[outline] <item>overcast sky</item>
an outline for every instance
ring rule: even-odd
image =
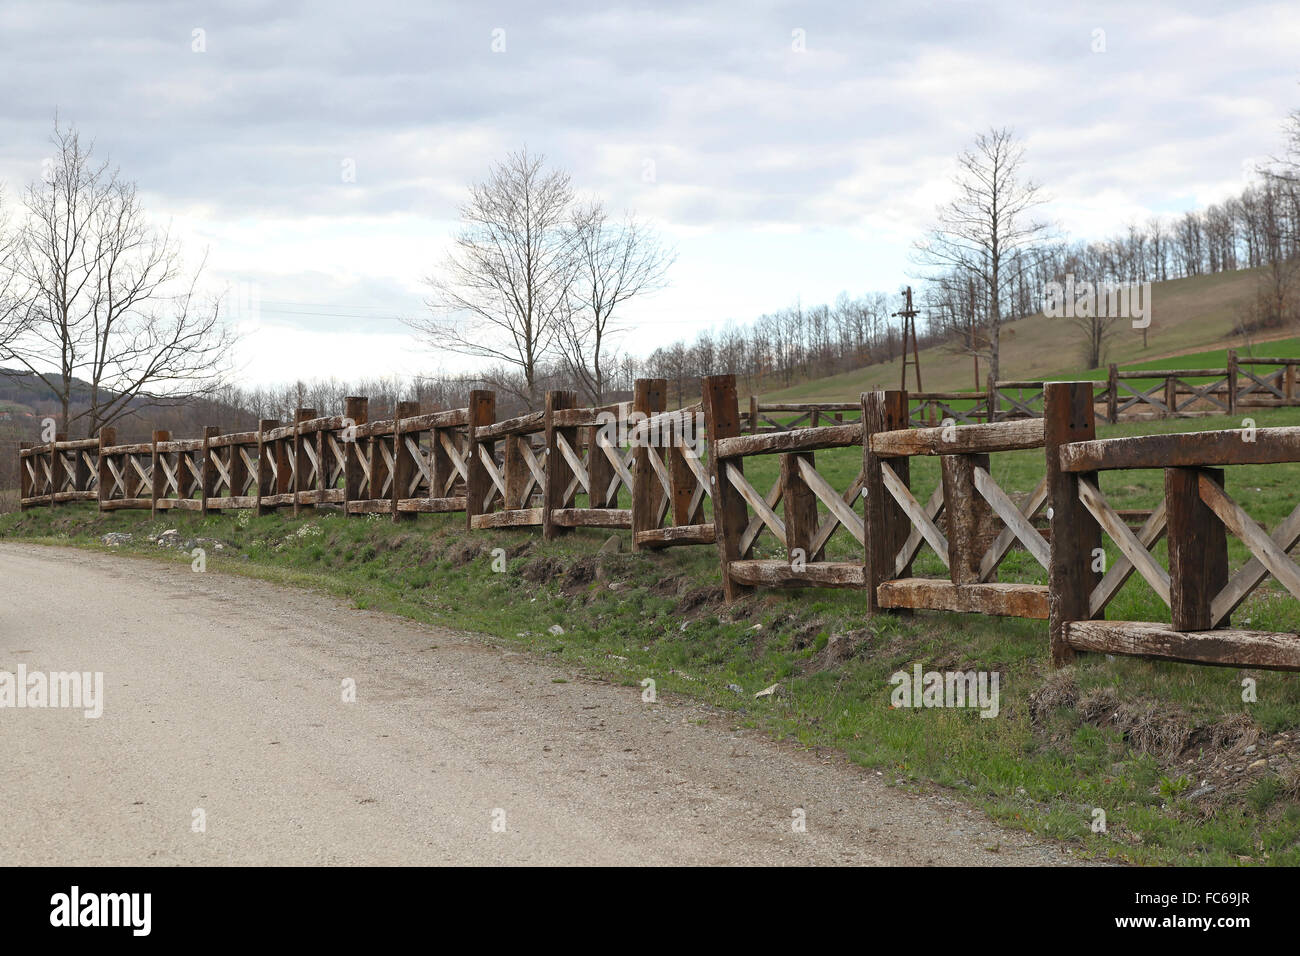
[[[1107,236],[1151,215],[1200,207],[1241,190],[1255,164],[1281,147],[1280,122],[1300,101],[1300,6],[1295,3],[823,3],[622,3],[244,2],[209,3],[1,1],[0,177],[9,196],[40,173],[55,108],[139,184],[152,216],[183,234],[191,258],[208,251],[208,284],[228,291],[246,334],[239,362],[251,380],[427,372],[459,363],[418,348],[396,317],[422,310],[423,284],[444,250],[467,185],[512,149],[525,145],[571,172],[575,185],[654,222],[679,249],[669,288],[635,307],[629,345],[637,352],[731,318],[745,320],[791,303],[831,301],[838,292],[896,291],[910,276],[909,251],[949,192],[956,154],[989,126],[1013,126],[1026,142],[1028,171],[1054,198],[1046,213],[1074,238]]]

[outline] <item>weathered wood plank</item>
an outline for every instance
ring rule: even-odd
[[[1216,467],[1239,464],[1268,464],[1300,461],[1300,426],[1255,429],[1253,433],[1245,429],[1116,438],[1070,443],[1060,449],[1061,468],[1069,473],[1100,470],[1181,467]]]
[[[855,562],[809,562],[800,570],[795,570],[787,560],[744,560],[732,562],[729,566],[729,572],[736,581],[746,586],[779,587],[828,587],[861,588],[865,582],[864,566]]]
[[[1160,623],[1107,621],[1070,621],[1066,626],[1066,638],[1074,649],[1099,653],[1121,654],[1218,666],[1296,671],[1300,669],[1300,634],[1223,629],[1198,632],[1182,632]]]
[[[467,498],[463,496],[453,496],[451,497],[428,497],[406,498],[399,499],[396,503],[397,511],[410,514],[427,513],[452,513],[465,511]]]
[[[632,529],[632,509],[592,508],[569,508],[567,509],[558,509],[553,513],[552,520],[558,525],[565,527],[598,527],[622,529]]]
[[[873,434],[870,439],[872,452],[882,458],[922,455],[940,455],[986,453],[1037,448],[1043,445],[1044,420],[1035,418],[1002,422],[913,429],[901,429]]]
[[[900,578],[882,582],[876,590],[880,607],[923,609],[983,614],[1045,620],[1049,617],[1047,586],[1003,582],[955,584],[950,581],[920,578]]]
[[[861,443],[862,428],[860,423],[802,429],[758,435],[739,436],[714,440],[710,455],[723,459],[763,454],[810,451],[829,448],[855,446]]]
[[[476,425],[473,429],[475,438],[480,441],[500,437],[507,434],[531,434],[543,432],[545,428],[545,411],[536,411],[499,422],[495,422],[485,425]]]
[[[644,531],[636,533],[637,543],[643,547],[654,548],[687,545],[714,544],[716,540],[716,531],[714,524],[679,525]]]
[[[541,526],[543,508],[531,508],[511,511],[503,511],[474,515],[471,519],[471,529],[479,529],[501,527]]]

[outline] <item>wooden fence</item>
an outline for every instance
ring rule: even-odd
[[[1043,384],[1043,418],[911,429],[912,409],[905,391],[864,394],[860,423],[747,437],[728,433],[724,423],[735,418],[734,379],[726,375],[705,380],[707,420],[719,423],[713,448],[716,534],[726,597],[733,601],[755,586],[832,586],[864,589],[868,612],[921,608],[1048,620],[1053,663],[1066,664],[1081,650],[1229,666],[1300,670],[1300,634],[1233,630],[1229,616],[1269,575],[1300,599],[1300,570],[1286,553],[1300,541],[1300,505],[1269,535],[1226,491],[1222,465],[1300,462],[1300,428],[1255,429],[1100,440],[1095,437],[1097,403],[1092,382]],[[1115,510],[1098,488],[1097,471],[1159,467],[1165,471],[1165,499],[1151,511]],[[1018,504],[991,477],[990,454],[1038,449],[1044,453],[1043,478]],[[1135,571],[1171,609],[1171,623],[1103,620],[1108,607]],[[841,495],[815,468],[815,451],[856,445],[862,449],[863,470]],[[997,581],[998,569],[1012,548],[1022,548],[1046,574],[1047,584]],[[918,455],[939,457],[941,479],[924,505],[912,494],[910,460]],[[745,457],[781,454],[780,479],[764,496],[744,476]],[[862,545],[863,563],[825,561],[819,548],[838,526]],[[914,576],[912,566],[926,546],[949,572],[946,579]],[[787,552],[783,559],[753,560],[750,555],[759,534],[769,534]],[[1245,544],[1252,558],[1229,575],[1226,540],[1229,531]],[[1109,568],[1098,568],[1104,534],[1120,555]],[[1167,536],[1170,568],[1163,568],[1149,550]],[[1044,511],[1050,526],[1045,535],[1034,523]]]
[[[905,390],[865,393],[854,417],[840,407],[831,424],[747,434],[733,375],[706,377],[699,406],[668,412],[664,380],[638,380],[632,404],[580,408],[572,391],[549,392],[544,409],[497,423],[493,392],[472,391],[468,407],[419,415],[415,404],[400,403],[391,421],[368,422],[366,398],[349,398],[340,418],[299,408],[292,424],[263,420],[256,431],[224,435],[207,427],[202,438],[176,441],[158,431],[148,443],[117,445],[112,427],[93,440],[28,446],[19,450],[23,508],[94,499],[101,509],[193,510],[205,514],[237,509],[336,509],[348,515],[389,514],[395,522],[432,512],[465,513],[467,528],[538,527],[550,539],[579,526],[630,530],[635,550],[713,543],[728,602],[758,587],[834,587],[864,590],[868,613],[918,608],[1048,620],[1053,662],[1063,665],[1078,651],[1101,651],[1224,665],[1300,670],[1300,634],[1232,630],[1231,613],[1269,576],[1300,599],[1300,570],[1286,553],[1300,541],[1300,505],[1270,534],[1262,530],[1229,493],[1225,466],[1300,462],[1300,428],[1253,429],[1096,440],[1097,399],[1092,382],[1042,383],[1043,417],[914,428],[915,410]],[[1164,500],[1151,511],[1115,510],[1100,488],[1100,471],[1162,468]],[[1171,624],[1104,620],[1107,608],[1135,572],[1171,610]],[[1034,490],[1017,501],[992,479],[991,455],[1041,449],[1044,471]],[[1047,584],[997,580],[1005,558],[1018,547],[1044,570]],[[818,468],[817,453],[852,449],[856,478],[839,489]],[[940,479],[924,504],[912,492],[912,458],[938,458]],[[746,458],[779,455],[778,477],[764,494],[746,476]],[[1226,534],[1240,538],[1252,558],[1229,574]],[[913,568],[926,547],[947,571],[943,578],[917,575]],[[1105,537],[1120,556],[1107,570],[1096,569]],[[1258,378],[1288,388],[1289,366]],[[1150,551],[1163,536],[1168,540],[1168,569]],[[778,551],[781,557],[756,558],[760,546]],[[827,558],[832,539],[841,560]]]

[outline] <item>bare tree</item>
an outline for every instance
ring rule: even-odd
[[[7,211],[4,206],[4,196],[0,193],[0,357],[4,356],[6,348],[30,327],[33,313],[31,299],[22,293],[23,284],[18,266],[21,234],[16,228],[12,228]]]
[[[988,358],[990,371],[996,380],[1000,374],[1000,332],[1004,319],[1004,307],[1033,257],[1029,255],[1035,243],[1044,237],[1047,225],[1030,219],[1031,210],[1045,201],[1037,184],[1020,176],[1025,149],[1005,127],[978,136],[973,147],[958,158],[957,197],[938,211],[938,222],[928,237],[915,247],[921,264],[933,269],[970,275],[977,284],[982,329],[977,346]]]
[[[664,246],[655,233],[629,213],[622,222],[611,222],[603,204],[595,199],[574,211],[571,225],[572,239],[570,245],[575,260],[570,306],[560,326],[560,341],[565,368],[596,405],[602,402],[609,374],[606,361],[610,356],[610,338],[621,330],[617,314],[623,304],[635,297],[661,288],[676,254]]]
[[[74,422],[85,421],[87,435],[141,408],[183,402],[212,393],[222,384],[232,339],[220,318],[218,302],[200,303],[196,289],[203,266],[187,274],[178,243],[165,231],[158,231],[148,223],[132,183],[121,178],[119,171],[93,159],[93,144],[83,146],[76,130],[54,122],[54,155],[43,178],[30,184],[25,197],[26,217],[17,251],[17,269],[31,320],[24,333],[0,352],[0,357],[16,361],[55,394],[60,404],[62,430],[69,432]],[[74,398],[87,406],[73,415]]]
[[[432,315],[408,322],[435,347],[517,368],[524,382],[522,398],[536,408],[538,375],[544,358],[552,350],[569,302],[574,265],[571,230],[567,228],[573,195],[568,174],[546,168],[543,156],[531,156],[525,148],[493,167],[485,182],[471,186],[469,199],[460,209],[463,226],[439,273],[426,280],[433,293],[427,304]]]

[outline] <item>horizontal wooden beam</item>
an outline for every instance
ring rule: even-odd
[[[567,509],[557,509],[552,512],[552,522],[563,527],[600,527],[626,529],[632,528],[632,515],[630,509],[571,508]]]
[[[1253,433],[1243,429],[1140,436],[1096,440],[1063,445],[1060,449],[1061,468],[1066,472],[1176,467],[1218,467],[1240,464],[1268,464],[1300,461],[1300,426],[1255,429]]]
[[[470,517],[470,527],[474,530],[499,527],[539,526],[542,524],[542,508],[531,508],[474,515]]]
[[[231,496],[219,498],[208,498],[207,507],[213,509],[241,509],[257,507],[257,496]]]
[[[903,578],[882,582],[876,591],[880,607],[923,609],[960,612],[1048,620],[1048,587],[1040,585],[1002,582],[959,584],[936,579],[916,578]]]
[[[791,412],[801,413],[815,411],[860,411],[860,401],[849,403],[759,403],[758,408],[759,413],[770,412],[774,413]]]
[[[346,502],[346,511],[350,514],[368,514],[372,513],[387,514],[392,514],[393,503],[391,499],[367,499]],[[267,505],[269,499],[264,497],[262,501],[263,505]]]
[[[100,502],[100,510],[105,511],[129,509],[140,509],[151,510],[153,506],[152,498],[127,498],[123,499],[108,499]]]
[[[716,530],[713,524],[682,525],[638,531],[635,536],[635,541],[638,546],[649,548],[657,548],[684,545],[715,544],[716,540]]]
[[[1300,634],[1288,633],[1233,630],[1228,629],[1198,632],[1179,632],[1162,623],[1106,621],[1076,621],[1065,623],[1066,638],[1073,649],[1100,653],[1122,654],[1219,666],[1257,668],[1293,671],[1300,670]]]
[[[768,559],[734,561],[728,564],[728,572],[735,583],[751,586],[776,587],[835,587],[858,588],[865,586],[865,569],[860,562],[811,562],[796,570],[788,561]]]
[[[923,455],[977,454],[1037,448],[1043,446],[1044,420],[1035,418],[1003,422],[896,430],[877,433],[871,436],[871,451],[881,457],[905,457]]]
[[[537,433],[543,431],[545,427],[545,412],[537,411],[489,425],[475,427],[475,438],[481,441],[486,439],[499,437],[509,434],[520,435]]]
[[[860,445],[862,438],[862,428],[860,422],[841,425],[813,428],[805,428],[760,435],[745,435],[719,439],[714,444],[712,453],[720,459],[765,454],[811,451],[820,449]]]
[[[400,513],[445,513],[464,512],[466,508],[466,496],[457,496],[456,497],[420,498],[403,498],[398,500],[396,510]]]

